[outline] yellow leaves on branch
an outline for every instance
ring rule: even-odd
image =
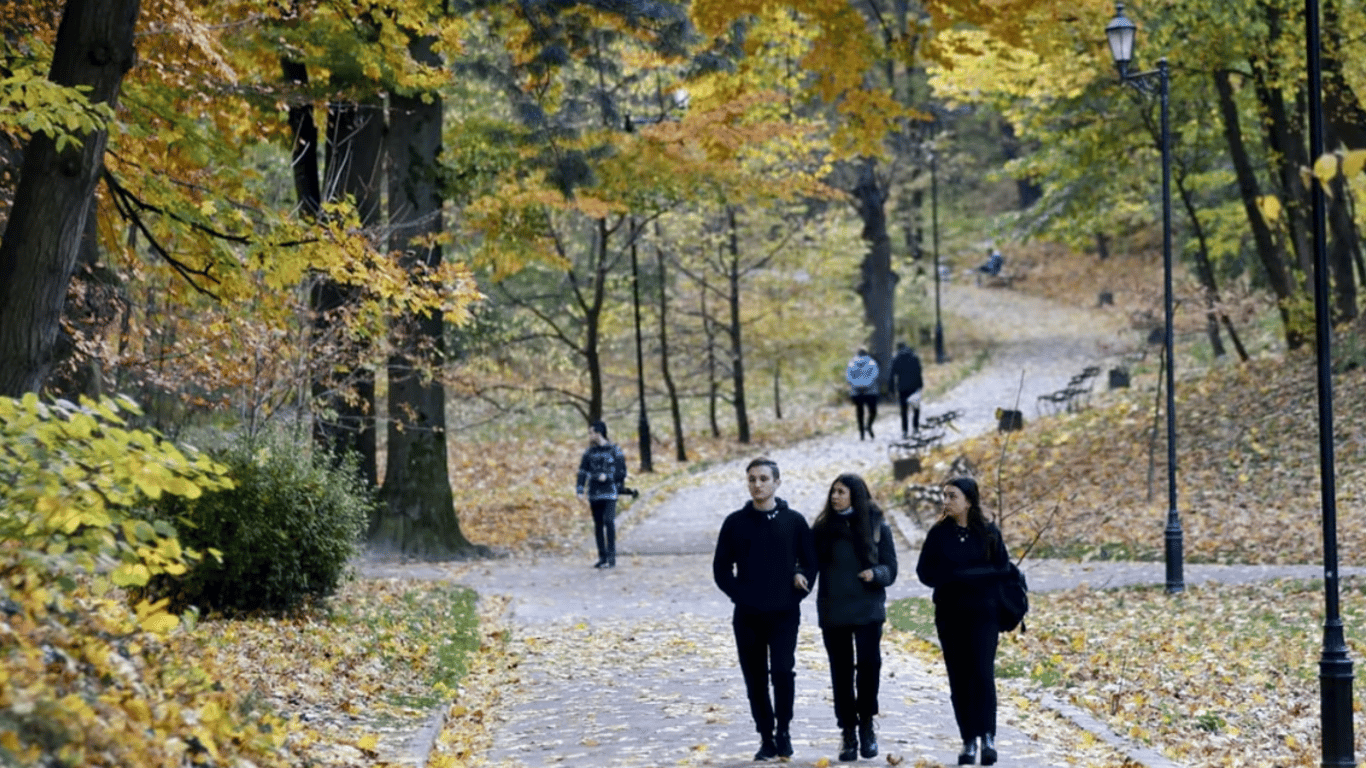
[[[15,135],[23,139],[35,134],[46,134],[54,140],[59,151],[70,145],[80,146],[83,136],[95,131],[103,130],[113,117],[113,111],[105,104],[91,104],[86,96],[89,86],[67,87],[57,85],[32,68],[19,67],[0,80],[0,132]]]
[[[192,554],[182,549],[171,526],[161,521],[149,522],[128,518],[129,510],[142,500],[168,494],[193,498],[203,490],[229,486],[225,468],[200,455],[190,457],[155,435],[126,428],[122,413],[139,413],[132,401],[118,400],[43,403],[32,393],[19,400],[0,398],[0,517],[0,535],[15,545],[12,553],[22,562],[40,562],[58,554],[67,555],[66,561],[92,572],[98,557],[114,557],[118,563],[109,577],[118,586],[139,586],[156,573],[181,573]]]

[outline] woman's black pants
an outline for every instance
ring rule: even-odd
[[[871,718],[878,713],[878,695],[881,664],[880,643],[883,627],[882,621],[870,624],[822,628],[822,636],[830,664],[836,720],[841,730],[872,722]]]
[[[936,610],[936,625],[946,667],[954,713],[962,739],[966,741],[988,733],[995,734],[997,701],[994,675],[994,667],[999,631],[995,621],[983,616],[984,611],[977,611],[969,616],[943,615]]]

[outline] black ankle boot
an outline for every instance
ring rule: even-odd
[[[994,733],[988,733],[983,735],[982,739],[981,760],[981,765],[986,766],[994,765],[997,760],[997,751],[995,747],[994,737]]]
[[[794,752],[789,729],[786,727],[780,727],[775,734],[775,745],[777,753],[780,758],[791,758]]]
[[[878,754],[878,746],[873,722],[870,718],[860,723],[859,730],[860,753],[863,758],[868,759],[875,758]]]
[[[975,764],[978,752],[977,740],[975,737],[970,739],[965,740],[963,750],[958,757],[958,765],[971,765]]]
[[[754,757],[754,761],[764,761],[771,760],[779,756],[776,744],[772,736],[765,734],[761,736],[761,745]]]
[[[842,744],[838,759],[844,762],[848,762],[857,760],[859,747],[857,735],[853,726],[843,728],[842,733]]]

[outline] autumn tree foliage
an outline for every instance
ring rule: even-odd
[[[1211,3],[1194,0],[1125,8],[1140,26],[1137,67],[1149,68],[1163,55],[1171,62],[1175,206],[1180,217],[1176,249],[1192,261],[1205,295],[1191,298],[1210,308],[1211,325],[1219,321],[1219,295],[1224,286],[1245,276],[1274,295],[1287,347],[1296,348],[1309,340],[1311,259],[1308,198],[1315,182],[1329,186],[1330,267],[1338,320],[1357,316],[1356,286],[1366,272],[1358,255],[1360,220],[1349,213],[1361,183],[1358,131],[1350,127],[1360,112],[1361,71],[1343,64],[1355,57],[1341,31],[1361,22],[1360,8],[1329,2],[1324,13],[1324,99],[1331,107],[1328,127],[1330,158],[1309,158],[1305,128],[1305,31],[1295,3]],[[1100,232],[1125,233],[1152,227],[1161,203],[1157,199],[1158,138],[1154,100],[1131,97],[1116,80],[1102,33],[1112,11],[1107,7],[1080,9],[1053,3],[1006,4],[1000,16],[988,15],[971,3],[930,2],[939,29],[931,54],[939,63],[932,84],[944,98],[998,108],[1039,151],[1014,163],[1017,173],[1040,180],[1046,197],[1024,220],[1032,231],[1080,244]]]

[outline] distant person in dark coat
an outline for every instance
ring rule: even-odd
[[[841,474],[831,485],[825,506],[812,527],[819,570],[817,601],[819,621],[830,665],[836,721],[842,733],[839,761],[876,758],[878,751],[873,717],[879,713],[878,699],[881,663],[880,641],[886,617],[886,588],[895,582],[898,569],[892,534],[881,509],[872,501],[866,482],[857,474]]]
[[[957,761],[961,765],[975,763],[980,739],[981,765],[993,765],[998,757],[995,742],[997,700],[994,672],[999,630],[996,605],[997,584],[1007,571],[1009,556],[998,528],[983,517],[977,481],[966,477],[953,478],[943,486],[943,517],[928,530],[917,566],[919,581],[932,588],[936,627],[948,677],[954,714],[964,747]]]
[[[617,500],[627,475],[626,462],[622,450],[608,440],[606,424],[599,419],[591,424],[589,435],[590,445],[583,453],[577,474],[576,493],[580,501],[588,504],[593,518],[598,560],[594,568],[615,568],[615,509]]]
[[[908,437],[908,409],[914,411],[910,424],[915,432],[919,431],[920,408],[924,386],[921,362],[915,351],[903,342],[899,342],[896,353],[892,360],[891,379],[897,393],[900,410],[902,438]]]
[[[868,353],[866,349],[859,349],[856,354],[849,362],[846,369],[846,379],[850,388],[850,397],[856,409],[856,416],[861,441],[866,435],[870,438],[874,437],[873,424],[876,418],[879,395],[878,384],[879,368],[877,363]]]
[[[732,620],[740,666],[745,681],[751,713],[762,742],[753,759],[759,761],[793,756],[790,728],[795,702],[795,654],[800,618],[800,602],[806,597],[818,571],[810,529],[804,517],[775,495],[780,483],[778,464],[764,457],[751,461],[745,470],[751,501],[725,519],[718,536],[713,564],[714,582],[734,603]],[[772,681],[772,699],[769,693],[770,676]]]

